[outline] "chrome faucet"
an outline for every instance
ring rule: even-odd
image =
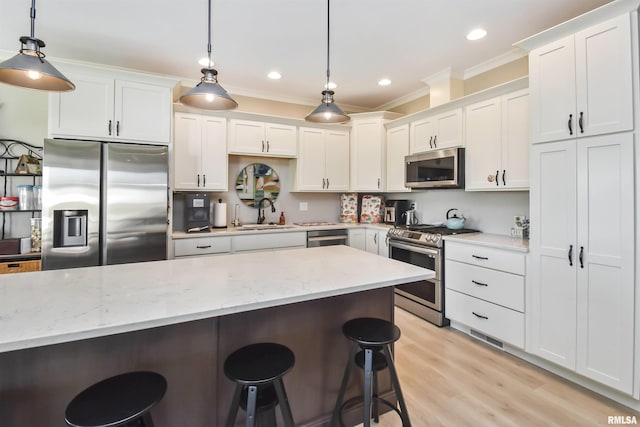
[[[263,224],[265,220],[264,209],[263,205],[265,201],[269,202],[271,209],[272,213],[275,213],[276,211],[273,201],[269,198],[264,198],[259,201],[257,206],[258,208],[258,216],[257,223],[259,224]]]

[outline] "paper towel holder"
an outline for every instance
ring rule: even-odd
[[[220,229],[221,228],[227,228],[227,204],[223,202],[221,198],[217,202],[213,204],[213,223],[212,228]]]

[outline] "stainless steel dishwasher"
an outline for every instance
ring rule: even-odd
[[[330,230],[316,230],[307,232],[307,247],[315,247],[335,245],[348,245],[348,231],[345,229],[332,229]]]

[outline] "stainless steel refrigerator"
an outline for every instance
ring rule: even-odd
[[[42,270],[128,263],[166,259],[167,251],[168,204],[168,150],[166,146],[51,139],[44,139],[42,234]]]

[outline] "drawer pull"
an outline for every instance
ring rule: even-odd
[[[489,284],[479,282],[474,280],[472,280],[472,283],[477,284],[475,285],[487,287],[488,285]]]
[[[488,257],[486,257],[478,256],[474,254],[473,256],[472,254],[472,257],[477,259],[484,260],[488,260]]]
[[[488,320],[488,317],[486,316],[481,315],[474,312],[471,313],[473,314],[477,317],[483,319]]]
[[[211,248],[211,245],[205,245],[203,246],[196,246],[196,248],[200,249],[204,249]]]
[[[6,266],[9,268],[20,268],[21,266],[21,264],[19,263],[10,263]]]

